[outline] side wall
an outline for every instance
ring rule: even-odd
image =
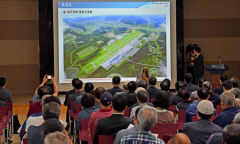
[[[222,63],[228,64],[230,70],[225,73],[230,77],[235,76],[240,78],[240,55],[239,57],[240,51],[240,1],[238,0],[184,0],[184,44],[185,46],[190,43],[198,43],[202,49],[202,53],[205,59],[205,64],[214,64],[219,63],[219,56],[221,56]],[[210,76],[209,72],[205,71],[205,78],[210,80]]]

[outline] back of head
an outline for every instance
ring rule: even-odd
[[[158,94],[156,95],[154,100],[153,103],[154,106],[157,107],[164,109],[168,109],[170,105],[170,99],[169,101],[168,93],[164,91],[160,90],[156,93]]]
[[[49,96],[45,98],[44,97],[43,104],[44,105],[48,103],[53,102],[54,102],[60,105],[61,107],[61,103],[59,98],[55,96]]]
[[[59,132],[63,132],[64,128],[63,130],[63,126],[61,122],[57,119],[49,119],[45,121],[42,126],[44,127],[42,127],[42,131],[43,137],[44,137],[51,133],[58,131]]]
[[[99,87],[95,89],[94,94],[97,99],[100,99],[101,94],[106,90],[102,87]]]
[[[73,87],[78,90],[80,90],[82,88],[83,84],[83,82],[81,80],[77,79],[74,81],[74,83]]]
[[[198,96],[201,100],[204,100],[208,98],[209,94],[209,93],[208,89],[204,88],[200,88],[197,92]]]
[[[54,132],[47,135],[44,140],[44,144],[69,144],[69,142],[67,136],[65,135],[61,132],[57,132],[59,131],[55,132]]]
[[[160,84],[160,86],[161,90],[168,91],[169,91],[171,83],[169,79],[164,79]]]
[[[45,95],[51,94],[51,90],[52,91],[50,86],[46,85],[43,86],[38,88],[38,93],[39,99],[43,99],[41,98]]]
[[[149,95],[147,91],[145,90],[141,90],[137,92],[137,96],[136,94],[138,100],[142,103],[146,103],[148,101],[149,97]]]
[[[196,44],[194,44],[193,47],[193,49],[199,53],[201,53],[201,48]]]
[[[201,116],[201,119],[204,119],[209,120],[211,117],[214,111],[214,108],[212,102],[211,102],[208,100],[202,100],[202,102],[201,100],[197,106],[197,111],[200,118]]]
[[[90,93],[84,93],[84,94],[81,100],[81,103],[84,108],[89,108],[94,106],[95,102],[95,100],[94,96]]]
[[[137,83],[134,81],[130,81],[127,85],[129,92],[134,92],[135,91],[137,87]]]
[[[76,82],[80,79],[78,78],[73,78],[72,81],[72,86],[75,87]]]
[[[185,81],[188,83],[190,83],[192,81],[193,77],[191,73],[185,73],[184,76]]]
[[[59,119],[60,113],[61,113],[61,109],[60,105],[55,102],[52,102],[45,104],[43,108],[43,118],[45,121],[49,119],[56,118],[54,119]]]
[[[234,120],[234,124],[240,124],[240,112],[239,112],[235,115]]]
[[[239,80],[238,78],[234,77],[233,77],[229,80],[232,82],[233,88],[238,88]]]
[[[112,78],[112,82],[115,86],[116,85],[120,84],[121,80],[121,78],[117,76],[115,76]]]
[[[223,141],[227,144],[240,144],[240,125],[238,124],[230,124],[232,125],[227,125],[223,130]]]
[[[88,93],[92,93],[94,89],[94,87],[93,83],[86,83],[84,87],[84,91]]]
[[[103,92],[101,95],[100,99],[100,103],[104,106],[110,106],[110,105],[112,102],[112,94],[106,91],[107,92]]]
[[[198,87],[201,88],[202,88],[202,87],[204,80],[203,78],[200,78],[198,83]]]
[[[155,109],[155,108],[149,106],[145,106],[141,108],[137,116],[139,123],[139,128],[144,131],[150,131],[153,126],[154,126],[157,121],[157,113]]]
[[[184,100],[188,100],[190,98],[190,94],[186,87],[183,87],[179,89],[178,92],[179,97],[183,99]]]
[[[123,112],[126,106],[126,100],[123,94],[121,93],[117,93],[113,96],[112,101],[112,103],[113,109],[119,112]]]
[[[149,85],[156,85],[157,80],[156,77],[150,77],[148,81],[149,83]]]
[[[210,81],[206,81],[202,83],[202,88],[204,88],[208,90],[210,93],[212,89],[212,85]]]
[[[222,85],[223,85],[223,89],[224,88],[227,90],[229,90],[233,88],[232,82],[229,80],[225,80]]]
[[[227,75],[225,75],[221,74],[220,77],[220,79],[222,83],[228,79]]]
[[[234,104],[235,97],[232,93],[226,92],[222,93],[220,96],[221,102],[228,106],[233,106]]]
[[[178,133],[176,134],[173,136],[172,136],[170,140],[167,144],[191,144],[191,142],[189,138],[186,134],[182,133]]]
[[[175,84],[175,88],[177,92],[180,88],[186,87],[186,85],[184,81],[177,81]]]
[[[146,89],[148,85],[146,81],[144,80],[141,80],[137,81],[137,87],[142,87]]]
[[[231,91],[231,93],[235,95],[235,98],[240,98],[240,89],[238,88],[232,88]]]
[[[6,83],[6,78],[2,77],[0,77],[0,87],[4,87]]]

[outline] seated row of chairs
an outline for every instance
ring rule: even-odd
[[[0,107],[0,132],[1,138],[0,140],[4,143],[9,143],[11,136],[12,138],[13,130],[13,126],[12,109],[12,103],[10,102],[5,105],[7,106],[4,106]]]

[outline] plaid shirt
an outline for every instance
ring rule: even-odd
[[[121,139],[120,144],[164,144],[166,143],[162,140],[158,138],[149,132],[145,131],[140,131],[134,135],[130,135],[126,136]]]

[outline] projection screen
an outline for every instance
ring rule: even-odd
[[[93,82],[97,86],[111,87],[111,80],[113,76],[120,76],[122,81],[127,81],[138,80],[141,76],[143,68],[149,69],[150,75],[156,77],[158,81],[162,81],[163,79],[167,78],[174,82],[176,81],[176,5],[175,0],[141,1],[95,1],[73,0],[69,1],[59,0],[53,0],[54,5],[53,9],[54,17],[54,60],[55,65],[54,69],[60,91],[70,90],[72,78],[79,78],[84,82]]]

